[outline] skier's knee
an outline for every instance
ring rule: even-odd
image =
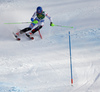
[[[41,25],[35,28],[36,32],[37,31],[41,29],[43,27]]]
[[[33,34],[42,28],[44,26],[39,25],[41,26],[39,26],[32,30],[32,32]]]

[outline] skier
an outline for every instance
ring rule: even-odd
[[[35,13],[35,11],[31,19],[32,23],[29,25],[29,27],[25,28],[16,33],[15,35],[16,38],[18,38],[19,35],[23,33],[26,33],[26,36],[29,37],[29,38],[34,39],[34,38],[30,37],[31,34],[33,34],[38,31],[44,26],[45,16],[50,20],[50,26],[54,26],[53,22],[52,22],[52,20],[50,16],[48,16],[48,14],[47,14],[43,11],[42,7],[38,6]],[[29,32],[27,32],[28,30]],[[35,26],[36,26],[36,27]],[[34,27],[35,27],[35,28]],[[34,29],[33,29],[34,28]]]

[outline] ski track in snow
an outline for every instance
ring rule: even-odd
[[[68,1],[64,0],[60,1],[61,0],[55,1],[57,0],[45,0],[42,2],[39,0],[28,0],[30,1],[24,0],[0,0],[0,35],[0,88],[0,92],[34,92],[32,91],[39,92],[67,92],[65,91],[72,92],[99,92],[100,90],[99,86],[100,84],[100,70],[99,68],[100,64],[99,60],[100,60],[100,25],[99,19],[100,13],[99,14],[100,8],[100,1],[98,0],[83,0],[85,1],[77,0],[72,0]],[[75,28],[73,29],[69,29],[57,27],[49,27],[49,22],[46,18],[45,24],[41,32],[41,33],[43,37],[42,41],[37,32],[33,35],[35,39],[31,41],[23,34],[21,37],[22,41],[16,41],[13,36],[11,32],[17,32],[18,29],[21,29],[27,26],[28,26],[28,24],[22,25],[8,25],[2,24],[8,22],[30,21],[30,18],[33,13],[38,5],[41,5],[50,15],[52,17],[55,24],[72,26]],[[73,71],[74,86],[71,86],[70,79],[70,73],[69,50],[69,41],[68,34],[69,30],[71,33],[72,51]]]

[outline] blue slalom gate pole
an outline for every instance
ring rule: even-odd
[[[69,46],[70,58],[70,63],[71,75],[71,85],[73,85],[73,80],[72,67],[72,62],[71,49],[71,42],[70,31],[69,32]]]

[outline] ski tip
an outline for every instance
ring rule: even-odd
[[[35,37],[31,37],[32,41],[34,38]]]
[[[20,41],[20,38],[17,38],[18,41]]]

